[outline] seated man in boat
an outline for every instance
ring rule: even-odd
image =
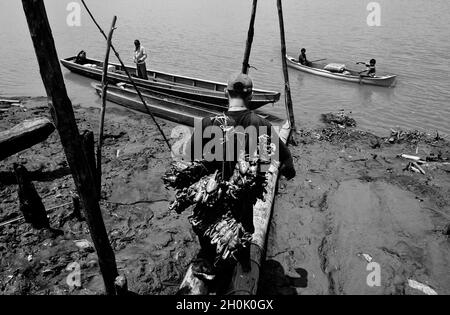
[[[76,63],[82,65],[86,64],[87,60],[86,56],[86,52],[83,50],[81,51],[80,51],[76,57],[75,62]]]
[[[250,144],[254,140],[259,141],[262,136],[272,140],[271,134],[274,133],[272,124],[248,108],[253,94],[253,85],[252,80],[248,75],[240,74],[230,79],[225,92],[228,98],[229,104],[228,111],[222,116],[207,117],[202,120],[202,130],[195,130],[189,142],[186,147],[188,151],[186,157],[192,160],[199,160],[205,157],[202,149],[200,157],[196,156],[194,140],[203,142],[200,148],[204,148],[205,146],[212,138],[210,134],[205,133],[208,127],[213,126],[219,126],[222,130],[224,125],[233,129],[232,135],[238,137],[238,130],[248,130],[247,128],[255,130],[256,136],[245,132],[245,152],[250,155]],[[210,163],[215,163],[213,167],[225,173],[225,179],[233,173],[237,162],[239,153],[236,147],[238,141],[231,141],[225,136],[225,149],[221,152],[222,156]],[[235,209],[235,219],[242,224],[246,232],[252,234],[256,231],[253,222],[253,207],[256,202],[254,196],[250,196],[240,201],[239,209]],[[292,179],[296,174],[291,153],[287,147],[278,137],[274,137],[276,141],[275,145],[277,152],[278,159],[281,165],[280,169],[280,173],[288,179]],[[198,235],[201,248],[198,258],[202,259],[213,265],[213,260],[215,256],[215,247],[206,239],[202,235]],[[250,245],[240,253],[238,258],[245,270],[249,270],[250,266]],[[220,271],[214,269],[213,273],[221,274],[225,274],[229,271],[230,266],[220,267]],[[265,130],[265,134],[261,134],[261,130]]]
[[[146,64],[145,62],[147,58],[147,54],[145,49],[141,44],[139,40],[135,40],[134,44],[135,44],[134,58],[134,62],[136,65],[136,73],[137,77],[142,78],[140,79],[148,80],[147,70],[146,68]]]
[[[313,64],[310,61],[309,62],[306,56],[306,50],[307,49],[303,48],[302,47],[301,52],[299,56],[299,63],[306,66],[310,67]]]
[[[376,73],[376,60],[372,58],[368,64],[364,62],[358,62],[355,64],[362,64],[366,66],[367,68],[366,70],[359,72],[360,76],[363,77],[375,77]]]

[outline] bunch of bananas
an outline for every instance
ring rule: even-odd
[[[239,250],[246,247],[250,244],[252,237],[250,233],[246,232],[242,224],[236,221],[233,217],[231,212],[228,212],[217,221],[213,224],[204,232],[204,236],[208,237],[212,245],[216,245],[216,261],[231,259],[237,260]]]
[[[200,166],[203,162],[198,162],[194,165],[182,168],[175,166],[166,174],[165,179],[166,185],[177,189],[175,200],[170,204],[169,209],[181,213],[190,207],[194,206],[189,220],[197,234],[208,239],[212,245],[216,246],[216,262],[231,259],[235,260],[239,251],[248,245],[252,237],[245,229],[241,223],[237,221],[233,215],[233,211],[240,208],[243,199],[253,205],[258,198],[262,199],[265,191],[266,181],[265,175],[259,171],[260,161],[258,157],[251,158],[247,156],[239,159],[231,176],[228,180],[223,179],[221,173],[217,169],[214,173],[205,175],[208,169]],[[193,169],[202,172],[202,176],[199,180],[198,174],[192,174]]]
[[[165,174],[162,178],[164,183],[166,187],[170,187],[176,189],[181,189],[189,186],[196,182],[204,176],[209,173],[208,166],[206,162],[202,161],[196,161],[191,163],[183,162],[178,161],[173,163],[170,168]]]
[[[214,174],[205,176],[195,183],[186,188],[186,187],[179,190],[176,194],[175,199],[169,206],[169,210],[173,210],[177,212],[177,213],[181,213],[194,204],[207,206],[208,207],[214,207],[224,193],[222,188],[225,184],[225,182],[221,181],[218,171],[217,170]]]

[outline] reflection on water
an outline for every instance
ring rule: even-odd
[[[450,27],[448,21],[450,17],[449,2],[445,0],[430,1],[420,0],[400,1],[378,0],[382,10],[382,27],[367,27],[366,1],[356,0],[335,1],[331,0],[284,0],[287,53],[297,56],[301,47],[306,47],[310,59],[328,58],[327,62],[341,62],[353,67],[355,62],[376,58],[379,72],[396,73],[400,78],[394,89],[364,86],[319,77],[290,69],[291,86],[297,123],[302,126],[315,126],[321,113],[343,109],[353,112],[361,127],[385,134],[390,127],[419,128],[450,134],[449,109],[450,64],[448,59]],[[240,71],[252,2],[239,0],[127,0],[99,0],[88,2],[100,23],[107,29],[114,14],[118,15],[118,28],[114,35],[114,42],[126,64],[130,65],[134,39],[139,38],[150,53],[149,68],[185,75],[225,82],[231,73]],[[4,0],[0,2],[0,55],[2,62],[0,77],[0,95],[43,95],[44,91],[20,1]],[[258,6],[254,42],[250,63],[258,69],[250,72],[259,88],[284,91],[277,14],[274,1],[261,1]],[[82,27],[68,27],[66,21],[68,0],[46,0],[46,5],[60,58],[74,55],[83,48],[90,56],[102,59],[106,44],[86,14],[82,14]],[[98,105],[98,98],[90,86],[91,80],[64,72],[68,90],[73,102],[88,106]],[[282,102],[262,109],[267,114],[285,118],[285,108]]]

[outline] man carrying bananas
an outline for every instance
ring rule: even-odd
[[[256,169],[254,163],[262,164],[260,156],[260,145],[261,139],[271,142],[265,145],[275,151],[269,156],[278,158],[281,165],[280,174],[291,180],[296,174],[291,154],[286,145],[279,139],[270,122],[262,118],[248,108],[253,95],[253,81],[247,74],[239,74],[232,77],[228,82],[225,92],[229,102],[229,109],[224,115],[204,118],[199,126],[195,128],[194,132],[187,146],[187,156],[191,161],[198,160],[208,161],[207,167],[212,168],[221,173],[221,177],[234,179],[227,182],[229,187],[226,192],[234,191],[239,192],[239,184],[248,182],[250,178],[254,180],[255,185],[264,186],[261,182],[252,177],[249,170]],[[257,199],[262,196],[265,187],[253,187],[248,193],[238,194],[240,200],[232,205],[232,217],[217,225],[216,236],[211,238],[197,232],[193,223],[194,229],[198,235],[201,248],[197,261],[202,265],[201,270],[207,270],[204,274],[216,275],[224,278],[229,277],[229,271],[232,271],[235,265],[228,260],[218,261],[217,256],[221,242],[217,238],[226,236],[228,242],[229,234],[226,226],[228,222],[237,222],[244,232],[238,233],[251,236],[255,231],[253,223],[253,207]],[[236,259],[240,261],[245,270],[250,268],[250,245],[239,248]],[[220,127],[220,142],[214,142],[214,128]],[[261,172],[262,168],[258,164],[257,172]],[[244,138],[244,146],[239,146]],[[221,229],[227,232],[221,234]],[[221,279],[216,279],[219,283]]]

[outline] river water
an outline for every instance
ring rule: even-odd
[[[398,85],[394,88],[369,87],[319,77],[289,69],[296,118],[299,125],[310,127],[317,124],[320,113],[344,109],[352,112],[362,128],[384,135],[392,127],[413,128],[450,134],[450,60],[450,2],[446,0],[379,0],[381,25],[370,27],[367,22],[369,1],[359,0],[284,0],[284,7],[287,49],[289,54],[297,55],[301,47],[306,47],[309,59],[327,58],[331,62],[340,62],[351,66],[357,61],[366,61],[372,58],[377,58],[377,71],[398,74]],[[102,26],[107,30],[114,14],[118,16],[117,30],[114,35],[114,42],[125,62],[130,65],[134,39],[139,38],[150,53],[149,68],[219,81],[226,81],[230,74],[240,71],[251,8],[251,0],[86,0]],[[36,96],[45,95],[20,0],[0,0],[0,57],[1,62],[0,83],[0,96]],[[278,19],[275,0],[259,0],[254,42],[250,63],[258,70],[252,69],[251,74],[257,87],[281,91],[283,87]],[[69,26],[67,22],[67,7],[73,0],[45,0],[60,59],[71,56],[83,48],[91,57],[103,59],[105,43],[85,12],[81,10],[81,26]],[[98,98],[90,87],[91,80],[64,71],[67,87],[73,102],[85,106],[98,106]],[[264,107],[262,111],[283,118],[285,114],[283,102]]]

